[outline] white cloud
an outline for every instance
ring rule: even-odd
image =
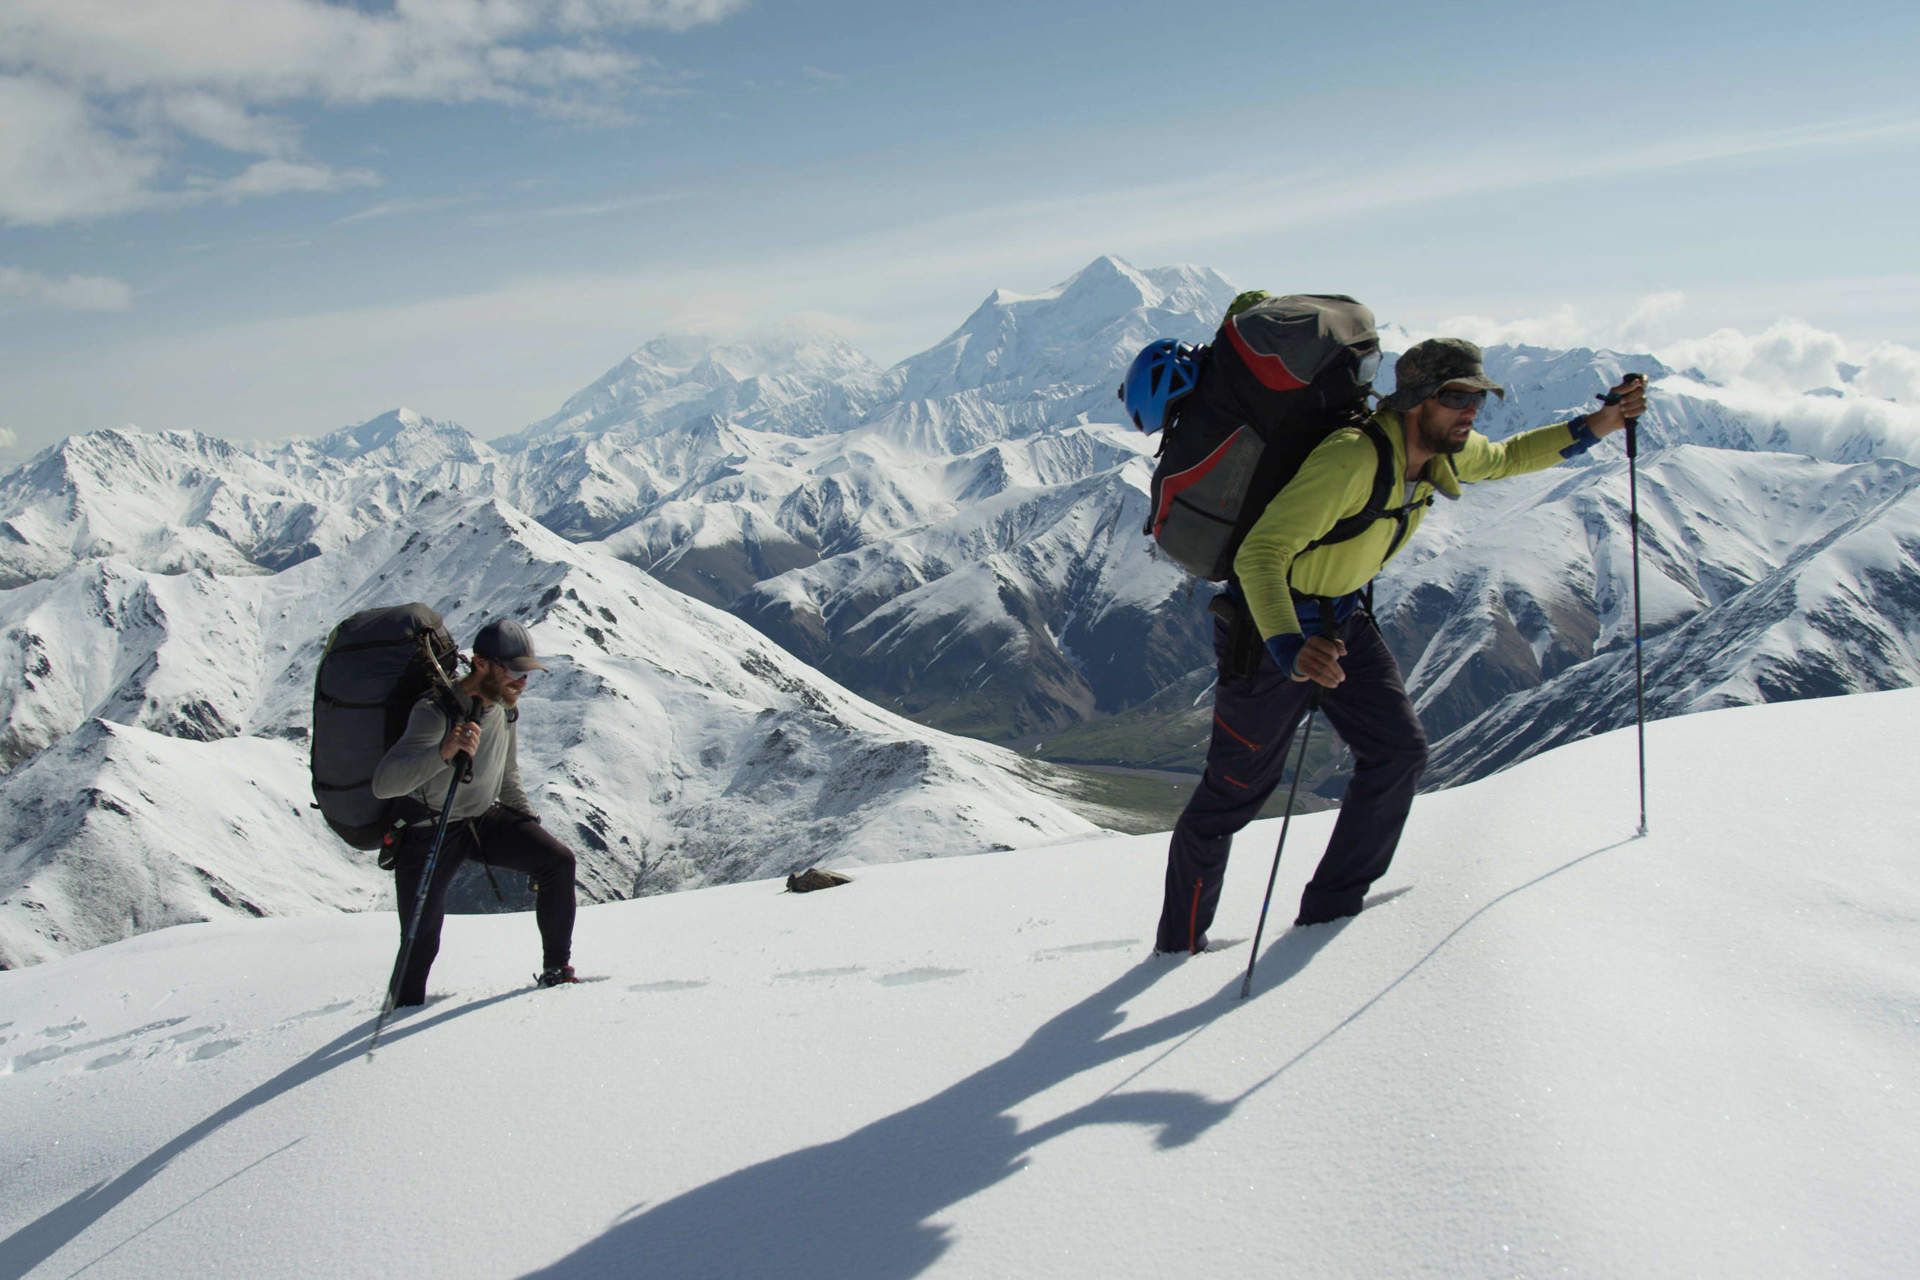
[[[1627,348],[1650,348],[1667,338],[1671,320],[1686,308],[1686,296],[1678,291],[1664,291],[1644,296],[1638,301],[1620,327],[1617,337],[1607,344]]]
[[[381,181],[377,175],[365,170],[337,170],[327,166],[274,159],[257,161],[238,175],[205,187],[209,194],[231,201],[251,197],[300,192],[324,192],[376,185]]]
[[[162,156],[152,144],[107,129],[78,92],[43,80],[0,75],[0,220],[31,225],[124,212],[149,203],[149,185],[161,168]]]
[[[0,450],[11,450],[18,446],[18,436],[11,428],[0,427]]]
[[[1666,391],[1718,402],[1771,423],[1783,435],[1786,449],[1818,457],[1851,461],[1871,457],[1897,457],[1920,465],[1920,407],[1862,395],[1820,396],[1793,394],[1748,379],[1721,385],[1701,383],[1683,375],[1661,380],[1654,388],[1655,394]]]
[[[1623,320],[1607,321],[1571,304],[1560,304],[1531,317],[1502,321],[1471,315],[1450,317],[1434,323],[1385,326],[1395,346],[1438,335],[1463,336],[1484,346],[1510,344],[1565,348],[1587,347],[1653,355],[1679,374],[1661,380],[1654,389],[1714,401],[1772,423],[1781,433],[1784,447],[1816,456],[1845,459],[1893,455],[1920,465],[1920,351],[1883,341],[1859,358],[1851,354],[1844,337],[1796,319],[1781,319],[1755,335],[1728,326],[1703,336],[1658,340],[1671,331],[1687,300],[1677,292],[1660,292],[1638,300]]]
[[[548,220],[602,217],[673,203],[690,198],[692,193],[683,191],[656,191],[633,196],[606,200],[547,206],[507,212],[487,212],[473,215],[468,221],[480,226],[509,226]]]
[[[1593,331],[1590,323],[1572,304],[1561,304],[1539,315],[1504,321],[1472,314],[1447,317],[1431,324],[1409,323],[1403,327],[1414,340],[1438,336],[1462,337],[1485,347],[1497,345],[1523,345],[1561,347],[1585,345]]]
[[[594,38],[629,28],[681,29],[718,20],[741,8],[745,0],[400,0],[386,13],[313,0],[177,0],[165,5],[128,5],[122,0],[12,0],[0,13],[0,60],[105,94],[197,91],[250,103],[315,99],[332,102],[362,102],[388,98],[447,100],[510,96],[522,85],[620,76],[637,62]]]
[[[1507,344],[1562,348],[1599,348],[1627,352],[1658,352],[1671,338],[1677,318],[1686,308],[1686,295],[1677,291],[1661,291],[1637,298],[1627,306],[1624,318],[1598,310],[1594,304],[1559,303],[1529,316],[1500,320],[1477,314],[1454,315],[1430,322],[1417,319],[1395,327],[1415,339],[1437,336],[1461,336],[1484,346]]]
[[[422,213],[436,212],[473,203],[477,197],[469,195],[397,200],[378,203],[336,219],[333,225],[339,226],[378,219]]]
[[[1920,405],[1920,351],[1890,343],[1882,343],[1867,353],[1862,362],[1860,371],[1852,382],[1854,388],[1864,393],[1909,405]]]
[[[291,121],[252,113],[240,104],[207,92],[189,92],[157,96],[149,105],[164,123],[186,134],[232,152],[277,156],[292,155],[299,147],[299,130]]]
[[[125,282],[110,277],[74,275],[58,278],[23,269],[0,266],[0,298],[19,298],[65,310],[90,311],[115,311],[127,309],[132,303],[132,290]]]
[[[1655,353],[1674,367],[1696,369],[1719,382],[1745,381],[1777,390],[1806,391],[1822,387],[1839,387],[1843,381],[1839,365],[1846,361],[1846,345],[1838,335],[1792,319],[1779,321],[1757,336],[1730,328],[1718,330],[1705,337],[1676,342]]]
[[[1800,395],[1822,389],[1847,391],[1845,401],[1885,400],[1920,406],[1920,351],[1884,341],[1862,355],[1853,354],[1843,336],[1796,319],[1780,319],[1756,335],[1731,327],[1692,337],[1676,337],[1677,320],[1688,307],[1685,295],[1674,290],[1644,296],[1632,304],[1623,320],[1596,313],[1591,307],[1562,303],[1521,318],[1502,320],[1471,314],[1393,324],[1388,328],[1405,343],[1440,335],[1464,337],[1483,346],[1510,344],[1566,349],[1583,347],[1650,354],[1677,371],[1697,371],[1712,383],[1751,390],[1758,396]],[[1837,402],[1828,395],[1817,412],[1822,423],[1835,416]]]
[[[175,0],[165,5],[134,5],[121,0],[10,0],[0,7],[0,221],[46,224],[113,214],[215,191],[227,197],[363,185],[367,175],[305,160],[298,126],[261,106],[364,104],[383,100],[511,102],[585,121],[623,119],[617,99],[652,78],[672,84],[653,61],[612,44],[614,34],[633,29],[679,30],[719,20],[742,8],[746,0],[398,0],[385,12],[317,0]],[[269,160],[212,183],[166,185],[167,166],[187,139]]]

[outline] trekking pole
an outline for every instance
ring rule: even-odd
[[[1630,531],[1632,551],[1632,584],[1634,619],[1634,642],[1638,763],[1639,819],[1638,837],[1647,836],[1644,682],[1640,574],[1640,524],[1637,505],[1637,418],[1628,418],[1625,423],[1626,452],[1629,461]],[[1617,403],[1617,397],[1609,393],[1601,398],[1608,404]],[[1629,374],[1626,380],[1645,382],[1644,375]]]
[[[403,943],[388,985],[385,999],[368,1047],[369,1059],[375,1049],[386,1022],[396,1007],[398,988],[404,978],[445,838],[452,804],[461,782],[472,780],[473,760],[469,753],[461,751],[453,759],[453,773],[440,811],[433,841],[423,867],[408,925],[403,938]],[[475,696],[465,721],[477,723],[484,709],[484,700]]]
[[[1280,835],[1277,843],[1266,893],[1252,945],[1247,972],[1243,981],[1240,998],[1245,1000],[1250,994],[1252,977],[1267,916],[1287,835],[1301,774],[1303,770],[1314,717],[1319,707],[1320,695],[1316,690],[1309,702],[1306,721],[1301,732],[1301,743],[1287,800]]]
[[[1240,995],[1243,1000],[1250,994],[1252,977],[1268,913],[1301,776],[1303,772],[1314,717],[1321,704],[1323,691],[1317,686],[1312,692],[1308,703],[1307,718],[1301,732],[1301,743],[1289,791],[1265,897],[1253,941],[1247,970]],[[1336,638],[1335,600],[1317,596],[1315,605],[1319,611],[1320,635]]]

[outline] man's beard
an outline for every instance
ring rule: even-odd
[[[1454,455],[1462,450],[1471,431],[1457,440],[1450,437],[1452,428],[1440,429],[1431,415],[1424,415],[1418,426],[1419,437],[1423,446],[1436,455]]]
[[[517,703],[519,688],[508,674],[498,668],[488,668],[481,681],[480,694],[490,702],[496,702],[511,708]]]

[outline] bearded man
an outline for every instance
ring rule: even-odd
[[[1434,493],[1457,499],[1464,484],[1538,471],[1582,452],[1645,412],[1644,378],[1630,374],[1592,414],[1524,432],[1496,444],[1472,428],[1488,393],[1504,398],[1504,389],[1485,375],[1477,345],[1447,337],[1414,344],[1396,362],[1396,388],[1373,415],[1381,443],[1357,427],[1335,431],[1315,449],[1262,513],[1233,560],[1234,577],[1213,606],[1218,667],[1213,728],[1205,773],[1172,832],[1156,950],[1165,953],[1205,950],[1233,835],[1254,818],[1280,781],[1291,738],[1310,704],[1320,707],[1356,761],[1327,849],[1302,898],[1296,925],[1313,925],[1357,914],[1368,887],[1388,869],[1427,758],[1427,740],[1396,665],[1367,606],[1370,583],[1417,529]],[[1319,545],[1338,522],[1367,510],[1388,445],[1405,500],[1351,539]]]
[[[517,704],[533,672],[547,670],[536,658],[530,634],[519,622],[502,619],[483,625],[472,645],[469,673],[456,685],[464,714],[452,716],[431,693],[414,705],[405,732],[384,755],[373,778],[375,796],[401,801],[387,848],[395,875],[405,972],[396,964],[392,995],[396,1007],[425,1003],[428,972],[438,951],[448,886],[467,858],[529,875],[536,893],[536,920],[542,944],[542,964],[536,980],[543,988],[578,981],[569,962],[576,903],[574,854],[541,826],[522,785],[517,762]],[[443,803],[463,753],[471,763],[471,778],[453,789],[445,836],[409,955],[404,935],[412,916]],[[463,709],[479,704],[478,718],[467,718]]]

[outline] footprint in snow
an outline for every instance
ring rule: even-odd
[[[849,967],[827,968],[787,972],[774,975],[775,981],[788,980],[806,980],[821,979],[854,975],[864,972],[863,966],[847,966]]]
[[[40,1033],[42,1037],[54,1040],[64,1040],[85,1029],[86,1023],[82,1020],[77,1018],[70,1023],[46,1027]]]
[[[883,975],[875,980],[881,985],[893,986],[908,985],[941,980],[964,975],[968,971],[933,967],[925,967]]]
[[[143,1036],[151,1032],[163,1030],[187,1020],[183,1017],[150,1023],[123,1033],[74,1044],[53,1044],[15,1056],[9,1063],[9,1071],[19,1071],[63,1058]],[[85,1025],[76,1022],[75,1026]],[[126,1052],[131,1053],[131,1047]]]
[[[1137,948],[1145,940],[1136,938],[1126,938],[1095,941],[1065,945],[1038,950],[1031,955],[1034,960],[1049,960],[1067,955]]]
[[[321,1007],[296,1014],[284,1020],[283,1025],[301,1022],[327,1016],[353,1007],[354,1002],[350,1000],[342,1000]]]
[[[639,993],[671,992],[698,989],[709,985],[709,980],[686,980],[666,979],[652,982],[628,985],[627,990]]]
[[[187,1061],[201,1061],[221,1055],[240,1045],[243,1041],[236,1039],[219,1039],[202,1044],[187,1055]]]

